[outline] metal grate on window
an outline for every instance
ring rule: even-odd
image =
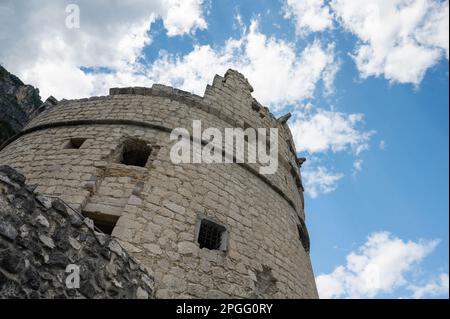
[[[217,250],[221,248],[222,244],[222,239],[223,235],[226,230],[225,226],[220,225],[208,220],[202,219],[200,227],[198,237],[198,242],[201,248],[205,248],[213,250]]]

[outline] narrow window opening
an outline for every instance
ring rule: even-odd
[[[129,140],[124,144],[120,161],[121,164],[133,166],[145,167],[149,157],[151,153],[151,148],[145,141],[137,140]]]
[[[212,250],[225,250],[225,240],[226,228],[223,226],[206,219],[202,219],[201,222],[199,231],[198,236],[198,242],[201,248],[206,248]]]
[[[300,218],[300,224],[297,224],[297,228],[299,236],[300,241],[303,247],[308,254],[310,250],[310,243],[309,236],[307,231],[306,226],[302,220]]]
[[[64,148],[67,149],[78,149],[83,145],[86,140],[86,138],[71,138],[67,143]]]
[[[96,229],[95,228],[96,231],[100,230],[102,233],[106,234],[111,235],[117,223],[119,217],[117,216],[101,214],[102,213],[91,213],[83,212],[83,215],[87,217],[92,220]]]
[[[295,154],[295,152],[291,143],[290,140],[287,139],[286,142],[287,145],[289,150],[291,153]]]
[[[115,226],[115,222],[114,222],[96,221],[94,219],[94,225],[101,231],[106,234],[111,235]]]
[[[251,126],[246,122],[244,122],[244,132],[247,128],[251,128]],[[248,142],[248,135],[244,135],[244,138],[245,142],[249,143]]]

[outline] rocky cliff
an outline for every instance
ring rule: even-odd
[[[34,112],[42,103],[39,94],[39,90],[30,85],[26,85],[17,77],[9,72],[0,65],[0,145],[7,139],[22,129],[29,120]]]
[[[24,176],[8,166],[0,166],[0,298],[153,298],[153,277],[123,250],[117,241],[106,235],[95,230],[92,221],[85,219],[58,199],[54,200],[34,193],[33,188],[26,185]],[[79,288],[77,288],[75,275],[79,274]]]

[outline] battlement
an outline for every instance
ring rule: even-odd
[[[290,130],[286,124],[290,117],[290,113],[277,119],[268,108],[262,105],[254,98],[251,95],[253,88],[248,81],[242,74],[235,70],[229,69],[225,74],[225,76],[215,75],[212,85],[207,85],[204,96],[200,96],[192,93],[168,86],[160,84],[153,84],[152,88],[142,87],[136,87],[114,88],[110,88],[110,96],[121,95],[157,96],[171,99],[192,107],[197,107],[216,115],[234,127],[278,127],[282,132],[283,137],[294,156],[296,155],[295,147]],[[250,119],[247,123],[246,118]]]
[[[215,90],[226,90],[234,96],[241,94],[251,97],[251,92],[253,92],[253,88],[242,74],[235,70],[229,69],[224,76],[215,75],[212,86],[208,84],[203,97],[192,93],[168,86],[160,84],[153,84],[151,88],[147,87],[133,87],[111,88],[109,92],[109,96],[120,95],[131,95],[156,96],[169,98],[194,107],[201,107],[204,109],[212,109],[212,113],[220,114],[219,106],[214,106],[214,103],[209,103],[208,96],[214,100]],[[251,98],[251,107],[257,116],[269,118],[273,126],[277,125],[276,119],[267,107],[262,106],[256,99]],[[233,123],[233,120],[228,119],[228,122]],[[241,103],[237,103],[236,106],[241,106]]]

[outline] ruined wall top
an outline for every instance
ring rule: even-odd
[[[267,107],[262,106],[252,95],[253,88],[241,73],[230,69],[222,76],[216,75],[211,85],[207,85],[203,97],[178,89],[160,84],[154,84],[150,87],[138,87],[110,88],[110,95],[73,100],[52,101],[28,124],[22,134],[48,127],[61,126],[72,124],[94,125],[100,121],[104,124],[109,121],[113,124],[124,124],[150,126],[169,131],[177,127],[187,127],[192,124],[192,119],[201,119],[210,127],[225,128],[229,127],[244,128],[277,128],[279,133],[278,144],[279,162],[294,179],[301,197],[303,197],[303,188],[299,168],[303,159],[297,157],[294,142],[289,128],[287,124],[290,114],[276,118]],[[0,150],[5,146],[12,141],[8,141]]]
[[[199,107],[207,111],[216,115],[234,127],[276,127],[280,129],[280,134],[289,151],[291,156],[295,163],[296,168],[303,159],[297,159],[296,154],[295,146],[292,135],[288,126],[287,122],[291,114],[289,113],[278,118],[273,115],[268,108],[260,104],[256,99],[252,97],[253,88],[244,75],[237,71],[232,69],[228,69],[224,76],[215,75],[212,85],[207,84],[203,98],[198,95],[168,86],[160,84],[153,84],[152,88],[144,87],[136,87],[110,88],[110,96],[123,95],[131,95],[158,96],[168,98],[193,107]]]

